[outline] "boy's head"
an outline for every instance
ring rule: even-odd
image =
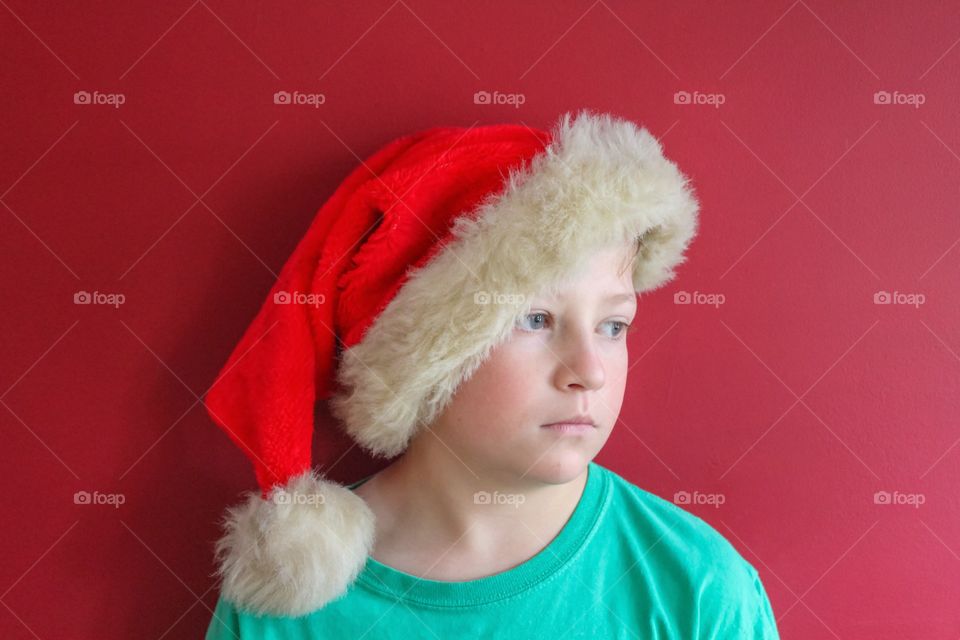
[[[481,477],[527,479],[549,483],[564,483],[578,476],[603,447],[619,416],[628,368],[627,329],[637,314],[637,298],[633,285],[631,268],[640,248],[638,241],[605,249],[593,255],[586,269],[551,293],[533,297],[530,313],[520,318],[509,340],[495,348],[475,373],[458,388],[449,405],[429,428],[433,433],[419,432],[410,446],[412,452],[428,446],[455,456]],[[564,431],[543,426],[581,416],[594,421],[592,428]]]
[[[698,204],[689,183],[649,131],[624,118],[586,111],[564,114],[549,133],[518,124],[477,127],[438,127],[398,138],[364,160],[324,204],[204,400],[210,416],[250,458],[262,491],[233,513],[218,544],[225,594],[257,611],[307,612],[343,591],[363,565],[373,534],[373,516],[357,495],[317,474],[316,461],[328,475],[354,446],[333,431],[341,427],[356,444],[375,456],[392,459],[414,445],[443,442],[479,473],[561,483],[576,477],[606,442],[620,410],[628,365],[622,325],[634,319],[636,296],[670,281],[696,231]],[[573,436],[542,426],[584,414],[597,425]],[[325,424],[314,443],[315,403],[324,399],[338,424]],[[313,532],[337,526],[347,548],[325,549],[331,542]],[[323,499],[276,503],[284,491],[313,494]],[[616,306],[605,298],[628,293]]]

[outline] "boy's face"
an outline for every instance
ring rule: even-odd
[[[602,448],[616,423],[622,403],[628,366],[626,327],[635,318],[637,301],[632,284],[631,259],[635,251],[634,243],[602,251],[593,257],[586,272],[553,297],[534,297],[530,314],[522,318],[510,339],[492,352],[488,360],[457,390],[453,400],[433,426],[434,434],[475,473],[484,479],[505,480],[521,478],[549,483],[565,483],[579,476]],[[596,426],[575,433],[543,427],[582,414],[591,417]]]

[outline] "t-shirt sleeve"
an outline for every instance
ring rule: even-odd
[[[218,599],[205,636],[205,640],[239,640],[241,637],[238,612],[231,603],[225,600],[222,596]]]
[[[698,638],[702,640],[780,640],[779,634],[770,601],[757,571],[744,561],[740,566],[732,570],[723,581],[719,580],[702,594],[700,616],[701,626]]]
[[[760,640],[779,640],[779,635],[771,604],[758,573],[753,569],[753,581],[756,599],[755,608],[755,614],[753,620],[753,638]]]

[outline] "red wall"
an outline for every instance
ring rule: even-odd
[[[439,124],[520,122],[548,127],[562,111],[588,107],[634,118],[662,137],[667,153],[692,177],[702,204],[702,230],[673,285],[645,298],[630,348],[635,362],[620,425],[598,461],[668,500],[678,491],[723,495],[722,506],[689,506],[726,536],[761,573],[785,638],[956,638],[960,633],[960,321],[960,127],[960,14],[947,2],[644,3],[448,2],[292,3],[34,3],[10,0],[0,12],[0,82],[5,88],[0,163],[2,269],[0,465],[10,472],[0,550],[0,637],[188,638],[202,635],[216,599],[211,550],[222,510],[255,484],[249,464],[207,417],[198,402],[262,301],[276,274],[322,202],[360,158],[400,134]],[[280,90],[325,94],[320,108],[273,104]],[[523,106],[474,104],[477,90],[523,95]],[[75,305],[77,291],[124,295],[120,306]],[[77,91],[123,94],[123,105],[73,103]],[[123,505],[74,504],[78,490],[123,497]],[[878,291],[923,295],[922,304],[874,304]],[[673,303],[681,291],[723,295],[719,305]],[[357,457],[341,463],[335,474],[350,481],[372,467]],[[876,504],[877,491],[922,504]],[[878,90],[907,104],[875,104]],[[676,104],[680,90],[707,104]]]

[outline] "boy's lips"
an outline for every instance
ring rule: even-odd
[[[542,428],[561,434],[578,435],[585,434],[596,429],[596,428],[593,424],[581,423],[555,423],[548,425],[543,425]]]
[[[562,421],[542,425],[542,427],[558,433],[575,434],[581,434],[589,432],[596,429],[596,424],[590,416],[584,415],[577,415],[561,420]]]
[[[594,427],[597,425],[590,415],[584,414],[578,414],[576,415],[570,416],[552,423],[546,424],[541,426],[547,427],[559,425],[588,425]]]

